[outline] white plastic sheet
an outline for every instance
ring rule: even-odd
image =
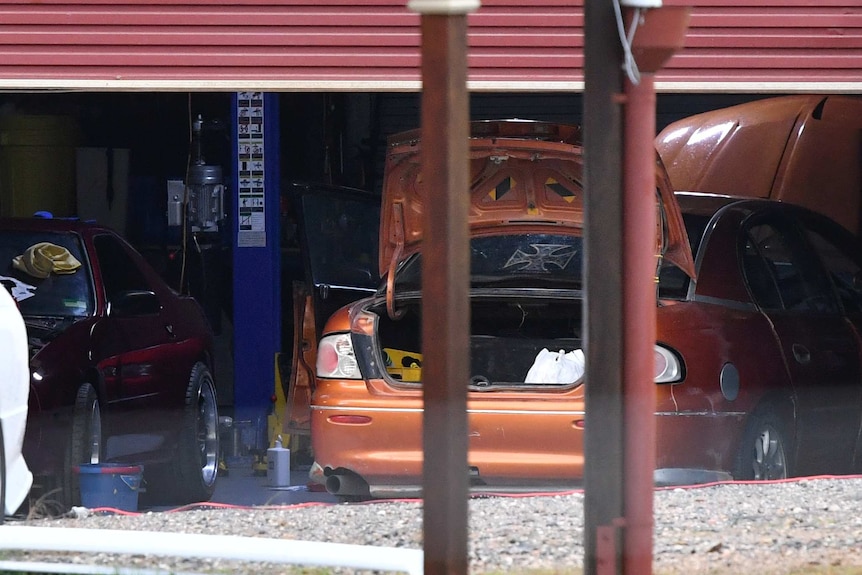
[[[27,334],[22,318],[15,302],[5,287],[0,286],[0,422],[4,446],[6,465],[6,477],[0,479],[6,482],[6,492],[5,509],[1,510],[6,515],[13,515],[25,499],[32,485],[33,477],[22,455],[22,449],[26,426],[29,390],[29,367]]]

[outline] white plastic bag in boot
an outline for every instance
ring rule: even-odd
[[[582,350],[577,349],[567,353],[563,350],[552,352],[544,347],[538,354],[525,379],[525,383],[538,384],[554,384],[573,383],[583,375],[585,368],[585,359]]]

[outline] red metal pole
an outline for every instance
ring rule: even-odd
[[[468,229],[469,187],[468,141],[469,133],[469,106],[466,85],[466,16],[423,14],[422,173],[428,196],[423,217],[424,236],[422,250],[422,328],[424,421],[423,426],[424,448],[423,482],[424,570],[427,575],[465,575],[468,571],[468,505],[469,483],[467,459],[467,382],[469,378],[469,272],[470,262]]]
[[[479,0],[410,0],[409,7],[422,15],[422,108],[421,113],[422,153],[422,173],[428,196],[424,205],[423,224],[425,232],[422,249],[422,288],[423,396],[424,404],[423,427],[424,454],[423,471],[423,494],[424,572],[428,575],[465,575],[468,571],[468,499],[469,491],[467,421],[467,382],[469,378],[469,335],[470,331],[469,278],[470,261],[468,216],[469,206],[469,95],[467,89],[467,13],[479,8]]]
[[[624,208],[623,215],[623,287],[624,325],[623,344],[625,361],[623,366],[625,483],[624,506],[626,513],[624,544],[624,574],[651,574],[653,538],[653,497],[655,458],[655,393],[653,379],[654,366],[653,347],[656,336],[655,278],[656,255],[655,250],[656,208],[654,139],[655,131],[655,92],[652,74],[643,74],[638,84],[625,80],[623,155]]]
[[[656,245],[652,238],[656,237],[655,131],[655,89],[653,76],[684,42],[690,10],[685,7],[665,7],[642,14],[635,10],[633,17],[642,19],[631,50],[641,72],[639,82],[624,80],[623,179],[623,290],[624,322],[623,345],[625,362],[623,366],[625,483],[624,500],[623,572],[627,575],[652,573],[654,475],[656,455],[655,392],[653,380],[654,364],[653,348],[656,336]]]
[[[586,305],[584,323],[587,385],[585,391],[586,406],[584,488],[584,575],[619,575],[622,567],[623,493],[626,480],[624,469],[623,342],[624,309],[622,304],[623,264],[622,209],[623,169],[622,69],[623,52],[617,32],[613,3],[607,0],[584,0],[585,29],[584,106],[583,115],[585,155],[585,265]]]

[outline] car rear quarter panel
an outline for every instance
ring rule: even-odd
[[[678,384],[657,384],[657,467],[688,467],[702,469],[730,471],[749,413],[764,402],[790,396],[792,392],[783,357],[770,323],[762,314],[753,308],[741,309],[716,303],[678,302],[658,309],[658,340],[676,350],[685,361],[685,379]],[[731,363],[739,373],[738,393],[734,396],[731,388],[722,391],[721,380],[722,368]]]
[[[325,334],[340,332],[345,332],[350,330],[350,318],[348,310],[354,306],[345,306],[338,310],[328,318],[324,325],[323,332]],[[367,307],[363,305],[362,308]]]
[[[184,384],[188,382],[189,375],[195,363],[199,361],[206,365],[215,379],[216,377],[213,354],[214,337],[211,327],[202,307],[193,297],[182,295],[178,296],[169,291],[164,296],[160,295],[160,300],[165,302],[166,319],[169,320],[174,334],[174,341],[182,345],[183,349],[180,355],[182,360],[176,367]],[[185,385],[182,385],[183,398],[185,393]]]

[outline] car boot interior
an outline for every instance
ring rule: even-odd
[[[525,377],[542,349],[567,352],[581,348],[582,312],[581,301],[561,297],[537,300],[524,298],[473,298],[471,309],[470,360],[471,385],[481,388],[498,384],[524,384]],[[388,316],[383,306],[374,310],[378,315],[378,330],[380,347],[385,353],[384,362],[390,377],[405,383],[421,382],[421,305],[419,299],[398,304],[403,316],[394,320]]]

